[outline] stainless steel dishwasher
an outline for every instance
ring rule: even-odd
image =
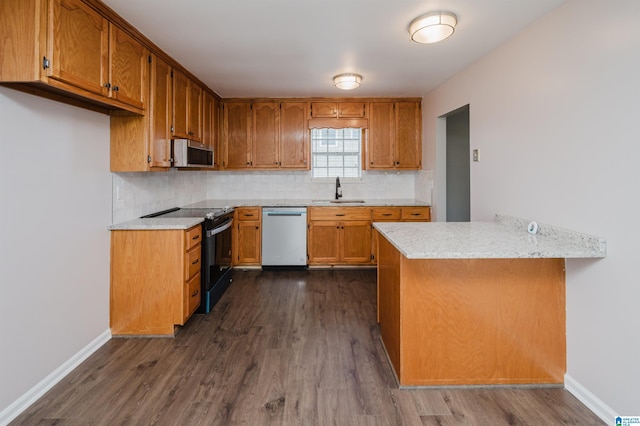
[[[262,265],[264,269],[273,268],[305,268],[307,264],[307,207],[263,207],[262,234]]]

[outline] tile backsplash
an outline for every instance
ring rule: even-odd
[[[234,172],[227,171],[211,172],[170,170],[169,172],[149,173],[112,173],[113,212],[112,222],[117,223],[137,218],[142,215],[177,206],[181,206],[207,199],[329,199],[334,196],[335,180],[323,181],[311,181],[310,172],[304,171]],[[381,199],[385,198],[430,200],[430,171],[379,172],[365,171],[361,180],[355,182],[341,181],[344,199]]]

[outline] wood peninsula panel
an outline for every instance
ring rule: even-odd
[[[111,231],[111,276],[110,321],[112,335],[174,335],[174,324],[183,324],[183,313],[182,298],[184,278],[184,230],[167,230],[163,231]]]
[[[401,255],[399,251],[395,249],[389,241],[384,238],[379,238],[378,253],[377,307],[377,318],[380,325],[380,334],[386,350],[397,376],[400,371],[401,366],[400,359],[400,321],[401,317],[400,308],[400,269]]]
[[[388,252],[396,250],[385,238],[380,238],[379,313],[382,337],[397,374],[401,386],[521,384],[562,384],[566,368],[565,303],[564,259],[410,259]],[[400,288],[399,312],[394,311],[387,300],[393,300],[396,285]],[[394,361],[399,341],[399,363]],[[400,324],[399,337],[396,333],[397,320]],[[393,256],[400,256],[399,265]]]

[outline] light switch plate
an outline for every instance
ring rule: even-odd
[[[478,149],[474,149],[473,152],[473,161],[475,162],[479,162],[479,151]]]

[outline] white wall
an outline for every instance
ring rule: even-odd
[[[520,34],[427,95],[423,103],[425,138],[424,163],[438,177],[438,117],[466,104],[470,104],[471,149],[480,149],[481,162],[471,165],[471,220],[491,220],[496,211],[607,238],[608,255],[602,260],[567,260],[567,335],[568,375],[572,385],[583,386],[603,409],[599,414],[610,415],[607,406],[621,415],[637,415],[640,411],[640,318],[638,314],[640,299],[640,263],[637,259],[640,230],[636,224],[640,203],[640,120],[640,2],[633,0],[569,0]],[[442,181],[436,178],[434,196],[437,212]]]
[[[166,173],[122,173],[113,175],[114,196],[113,201],[113,222],[117,223],[139,217],[146,214],[207,199],[331,199],[335,192],[335,180],[330,179],[326,182],[311,181],[309,171],[253,171],[249,172],[233,171],[224,172],[216,171],[201,172],[172,170]],[[342,178],[341,185],[344,199],[379,199],[383,198],[404,199],[414,199],[414,178],[419,172],[413,171],[391,172],[365,172],[360,182],[350,182]],[[429,202],[430,198],[424,196],[420,200]],[[121,199],[117,199],[117,191],[121,191]]]
[[[111,218],[111,179],[109,171],[109,128],[107,116],[0,87],[0,145],[2,153],[0,174],[0,413],[109,329],[109,233],[107,229]]]

